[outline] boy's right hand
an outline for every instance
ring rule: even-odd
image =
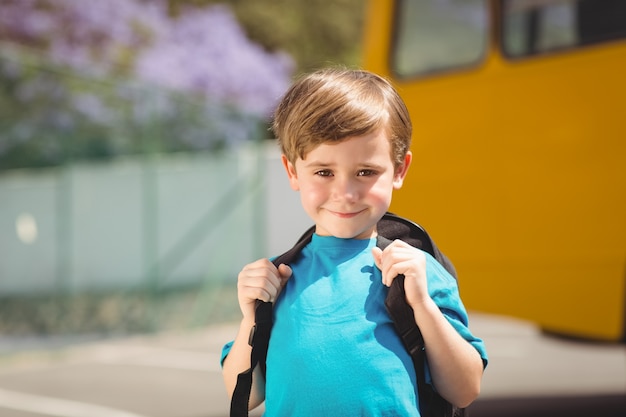
[[[282,264],[277,268],[268,259],[264,258],[256,261],[245,266],[238,275],[238,300],[244,319],[254,319],[256,300],[260,300],[268,302],[274,302],[277,298],[288,279],[291,277],[292,271],[289,266]]]

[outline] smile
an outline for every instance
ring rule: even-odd
[[[361,210],[356,212],[338,212],[330,210],[327,210],[332,214],[340,218],[351,218],[355,217],[363,212],[365,210]]]

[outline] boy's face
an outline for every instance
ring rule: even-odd
[[[403,165],[395,169],[391,157],[390,142],[383,129],[361,136],[352,137],[338,142],[329,142],[321,144],[309,152],[304,159],[297,158],[295,165],[289,162],[283,154],[282,160],[287,172],[292,189],[299,191],[303,208],[316,224],[316,233],[320,235],[330,235],[341,238],[367,239],[376,235],[375,225],[388,209],[391,203],[392,191],[401,187],[411,161],[411,152],[407,153]]]

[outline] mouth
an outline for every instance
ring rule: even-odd
[[[349,219],[357,216],[366,210],[361,210],[354,212],[349,212],[328,210],[331,214],[337,217],[345,219]]]

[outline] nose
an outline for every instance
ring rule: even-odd
[[[340,200],[352,202],[357,200],[359,195],[359,186],[358,182],[351,178],[338,178],[335,182],[334,193],[335,199]]]

